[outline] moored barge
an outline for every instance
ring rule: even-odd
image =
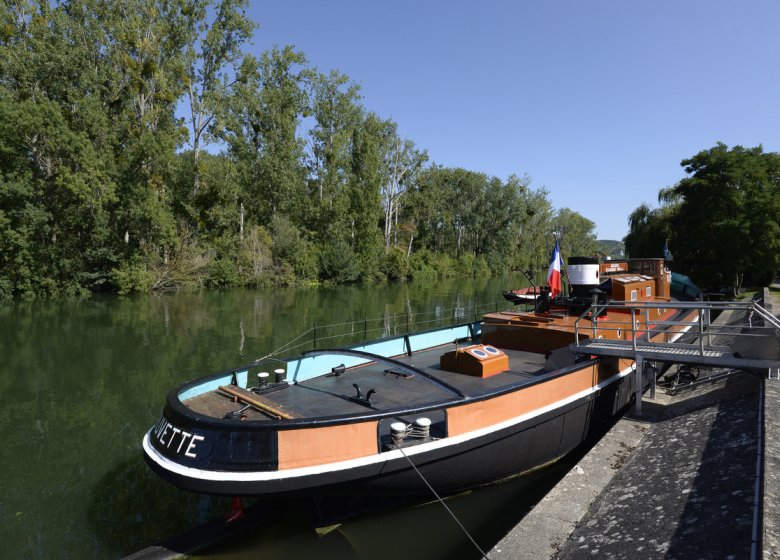
[[[569,265],[572,284],[569,293],[539,303],[534,311],[497,311],[463,324],[338,349],[316,350],[273,363],[274,374],[257,373],[269,363],[254,363],[186,383],[170,392],[161,419],[142,439],[146,461],[156,473],[177,486],[200,493],[238,496],[355,494],[372,495],[421,495],[429,492],[420,474],[441,494],[452,493],[533,470],[558,460],[583,442],[595,418],[619,415],[634,396],[633,361],[618,359],[578,359],[568,346],[574,341],[574,322],[596,297],[604,301],[670,301],[672,278],[662,258],[601,262],[586,259]],[[658,308],[656,317],[633,318],[616,312],[590,319],[598,337],[628,339],[638,330],[653,340],[673,341],[683,333],[662,324],[671,319],[694,319],[696,311],[676,311]],[[613,327],[595,329],[606,318]]]

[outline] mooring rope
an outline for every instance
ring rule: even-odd
[[[418,469],[397,442],[396,446],[412,467],[436,498],[446,510],[459,526],[464,533],[480,553],[484,559],[489,560],[488,556],[481,548],[462,523],[458,519],[452,511]]]
[[[257,358],[252,362],[256,364],[262,362],[262,361],[278,354],[290,346],[295,342],[307,335],[315,329],[311,328],[285,344],[262,357]]]

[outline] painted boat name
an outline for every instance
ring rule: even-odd
[[[177,454],[181,454],[183,449],[184,456],[191,458],[197,458],[196,445],[200,442],[204,441],[205,437],[185,431],[173,425],[163,417],[161,417],[154,429],[154,434],[160,444],[169,449],[174,446]],[[178,438],[178,445],[174,444]]]

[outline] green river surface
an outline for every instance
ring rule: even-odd
[[[388,325],[425,322],[426,329],[506,306],[499,293],[504,289],[525,285],[522,276],[457,279],[422,285],[413,283],[381,286],[293,289],[210,291],[121,298],[107,295],[76,301],[17,301],[0,304],[0,396],[0,558],[120,558],[227,512],[229,500],[197,495],[174,488],[151,473],[142,457],[141,438],[160,416],[168,391],[188,380],[250,362],[291,341],[317,323],[320,348],[341,339],[322,340],[329,333],[321,325],[357,321],[345,327],[371,339],[397,331]],[[301,513],[300,504],[268,504],[279,514],[259,529],[206,552],[207,558],[426,558],[479,558],[479,554],[439,502],[364,513],[345,520],[330,532],[314,531],[320,523]],[[451,508],[484,549],[490,549],[565,470],[565,463],[538,474],[479,489],[447,501]]]

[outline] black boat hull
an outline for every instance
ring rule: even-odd
[[[184,489],[204,494],[255,496],[263,495],[288,496],[363,495],[373,496],[392,495],[420,496],[431,494],[417,470],[439,494],[450,494],[524,473],[552,463],[574,450],[585,441],[592,425],[614,418],[630,403],[633,396],[635,375],[624,374],[610,384],[582,398],[529,419],[462,442],[415,454],[414,447],[404,447],[405,454],[397,453],[385,460],[349,465],[342,468],[331,466],[309,469],[301,476],[253,478],[250,472],[241,479],[232,480],[226,476],[205,479],[183,469],[172,469],[150,444],[151,431],[144,440],[145,457],[150,467],[165,480]]]

